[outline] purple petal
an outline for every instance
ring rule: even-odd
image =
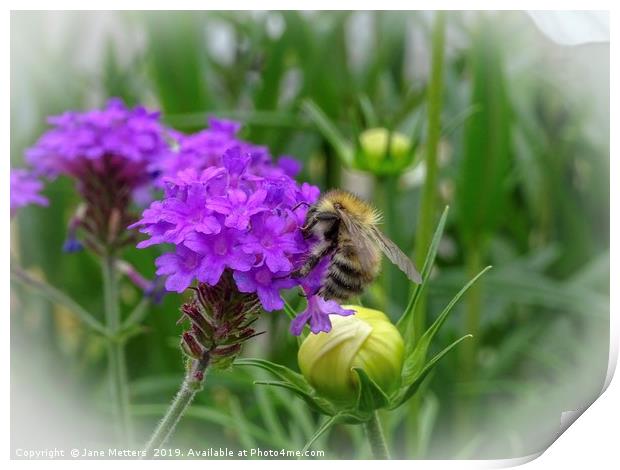
[[[257,294],[263,306],[266,311],[271,311],[280,310],[284,307],[284,303],[277,289],[266,287],[258,287]]]

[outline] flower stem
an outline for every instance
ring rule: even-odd
[[[174,431],[180,419],[193,400],[197,393],[202,390],[205,372],[210,362],[209,352],[205,352],[201,360],[192,359],[183,382],[180,389],[163,418],[158,425],[144,449],[146,457],[151,457],[153,450],[159,448],[165,444]]]
[[[416,263],[420,267],[424,264],[425,256],[432,239],[436,216],[438,159],[438,150],[441,133],[441,116],[443,85],[444,39],[445,33],[445,12],[437,11],[432,34],[432,58],[430,82],[428,88],[428,134],[426,146],[426,176],[422,190],[416,236]],[[422,297],[414,317],[414,333],[416,340],[421,337],[426,327],[425,298]]]
[[[426,176],[422,190],[415,244],[417,266],[421,268],[432,239],[436,218],[438,159],[438,151],[441,134],[441,118],[443,83],[443,73],[445,30],[445,12],[439,10],[435,15],[432,33],[432,45],[431,72],[428,90],[428,112],[427,116],[428,130],[425,159],[426,169]],[[412,437],[421,435],[418,419],[421,405],[420,396],[416,395],[411,401],[409,407],[409,414],[406,421],[406,437],[411,442],[418,442]],[[414,339],[416,343],[422,336],[427,326],[426,295],[422,292],[413,316],[413,329]],[[417,443],[412,450],[414,454],[418,454]]]
[[[459,382],[467,385],[475,375],[476,362],[478,343],[478,335],[480,327],[480,313],[482,301],[482,284],[476,283],[470,290],[466,298],[465,311],[465,331],[475,336],[473,341],[467,341],[463,346],[460,352],[459,363],[460,361]],[[474,400],[470,397],[464,396],[457,410],[456,426],[459,432],[469,432],[472,424],[472,416]],[[483,263],[483,259],[481,251],[477,244],[472,244],[466,252],[466,267],[468,274],[479,272]]]
[[[109,332],[107,339],[107,348],[109,377],[111,388],[112,402],[115,407],[116,420],[120,442],[125,445],[132,445],[133,438],[129,410],[129,403],[128,382],[124,346],[124,342],[118,339],[121,325],[118,284],[118,277],[115,266],[116,262],[114,255],[105,255],[102,260],[102,273],[104,293],[104,303],[106,327]]]
[[[368,440],[374,457],[377,459],[385,460],[390,458],[385,439],[377,411],[375,411],[369,421],[364,424]]]

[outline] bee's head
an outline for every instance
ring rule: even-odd
[[[337,208],[330,204],[320,203],[311,207],[307,213],[305,223],[302,229],[303,236],[306,238],[310,238],[314,235],[321,236],[330,231],[340,219]]]

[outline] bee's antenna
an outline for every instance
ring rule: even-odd
[[[310,206],[310,204],[306,202],[302,201],[303,202],[300,202],[292,208],[292,211],[294,211],[298,208],[303,205],[308,206]]]

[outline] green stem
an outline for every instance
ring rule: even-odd
[[[474,336],[472,340],[465,342],[462,347],[460,358],[460,382],[464,384],[471,381],[474,374],[476,362],[482,293],[480,283],[476,283],[470,289],[466,298],[465,309],[465,331]],[[458,408],[457,423],[458,428],[463,432],[467,432],[470,428],[472,399],[465,397]],[[480,271],[482,264],[482,257],[480,249],[476,246],[472,244],[467,251],[466,256],[466,268],[469,276]]]
[[[369,421],[364,424],[367,436],[373,455],[377,459],[386,460],[390,458],[385,439],[377,411],[375,411]]]
[[[426,253],[431,243],[436,215],[438,165],[437,160],[438,149],[441,132],[441,118],[443,83],[444,44],[445,22],[445,12],[439,11],[436,13],[432,36],[432,59],[430,81],[428,88],[428,134],[426,146],[426,176],[422,190],[416,236],[416,262],[419,267],[423,265]],[[421,297],[419,305],[414,317],[414,334],[416,339],[420,338],[426,326],[425,299]]]
[[[107,255],[102,258],[102,273],[104,293],[104,303],[106,326],[110,334],[107,341],[107,348],[109,375],[112,402],[115,407],[116,420],[120,441],[123,445],[131,445],[133,440],[129,409],[129,401],[128,382],[125,357],[124,342],[118,339],[118,335],[121,329],[121,324],[118,285],[118,275],[116,269],[116,261],[114,255]]]
[[[467,296],[465,316],[465,331],[477,338],[479,327],[481,303],[481,284],[477,283],[471,287]],[[475,366],[476,346],[477,341],[474,339],[463,346],[464,359],[462,372],[466,378],[471,377]],[[466,262],[467,271],[470,278],[481,270],[482,262],[482,258],[480,250],[476,247],[472,247],[467,251]]]
[[[205,372],[209,364],[210,358],[207,351],[201,360],[193,359],[188,369],[184,380],[179,391],[162,419],[144,449],[146,457],[152,457],[153,450],[160,448],[165,444],[174,431],[178,423],[198,392],[202,390]]]
[[[437,196],[438,150],[441,133],[441,118],[443,83],[444,44],[445,34],[445,12],[437,11],[435,17],[432,34],[432,58],[430,79],[427,99],[428,103],[427,114],[428,131],[425,160],[426,170],[426,176],[422,190],[416,235],[415,252],[415,263],[421,270],[433,236],[433,229],[435,225]],[[420,396],[416,395],[410,402],[409,414],[406,421],[406,435],[409,442],[418,442],[416,436],[420,435],[418,415],[421,407]],[[424,333],[426,326],[426,293],[422,291],[413,318],[413,335],[416,343]],[[412,452],[418,453],[417,445]]]

